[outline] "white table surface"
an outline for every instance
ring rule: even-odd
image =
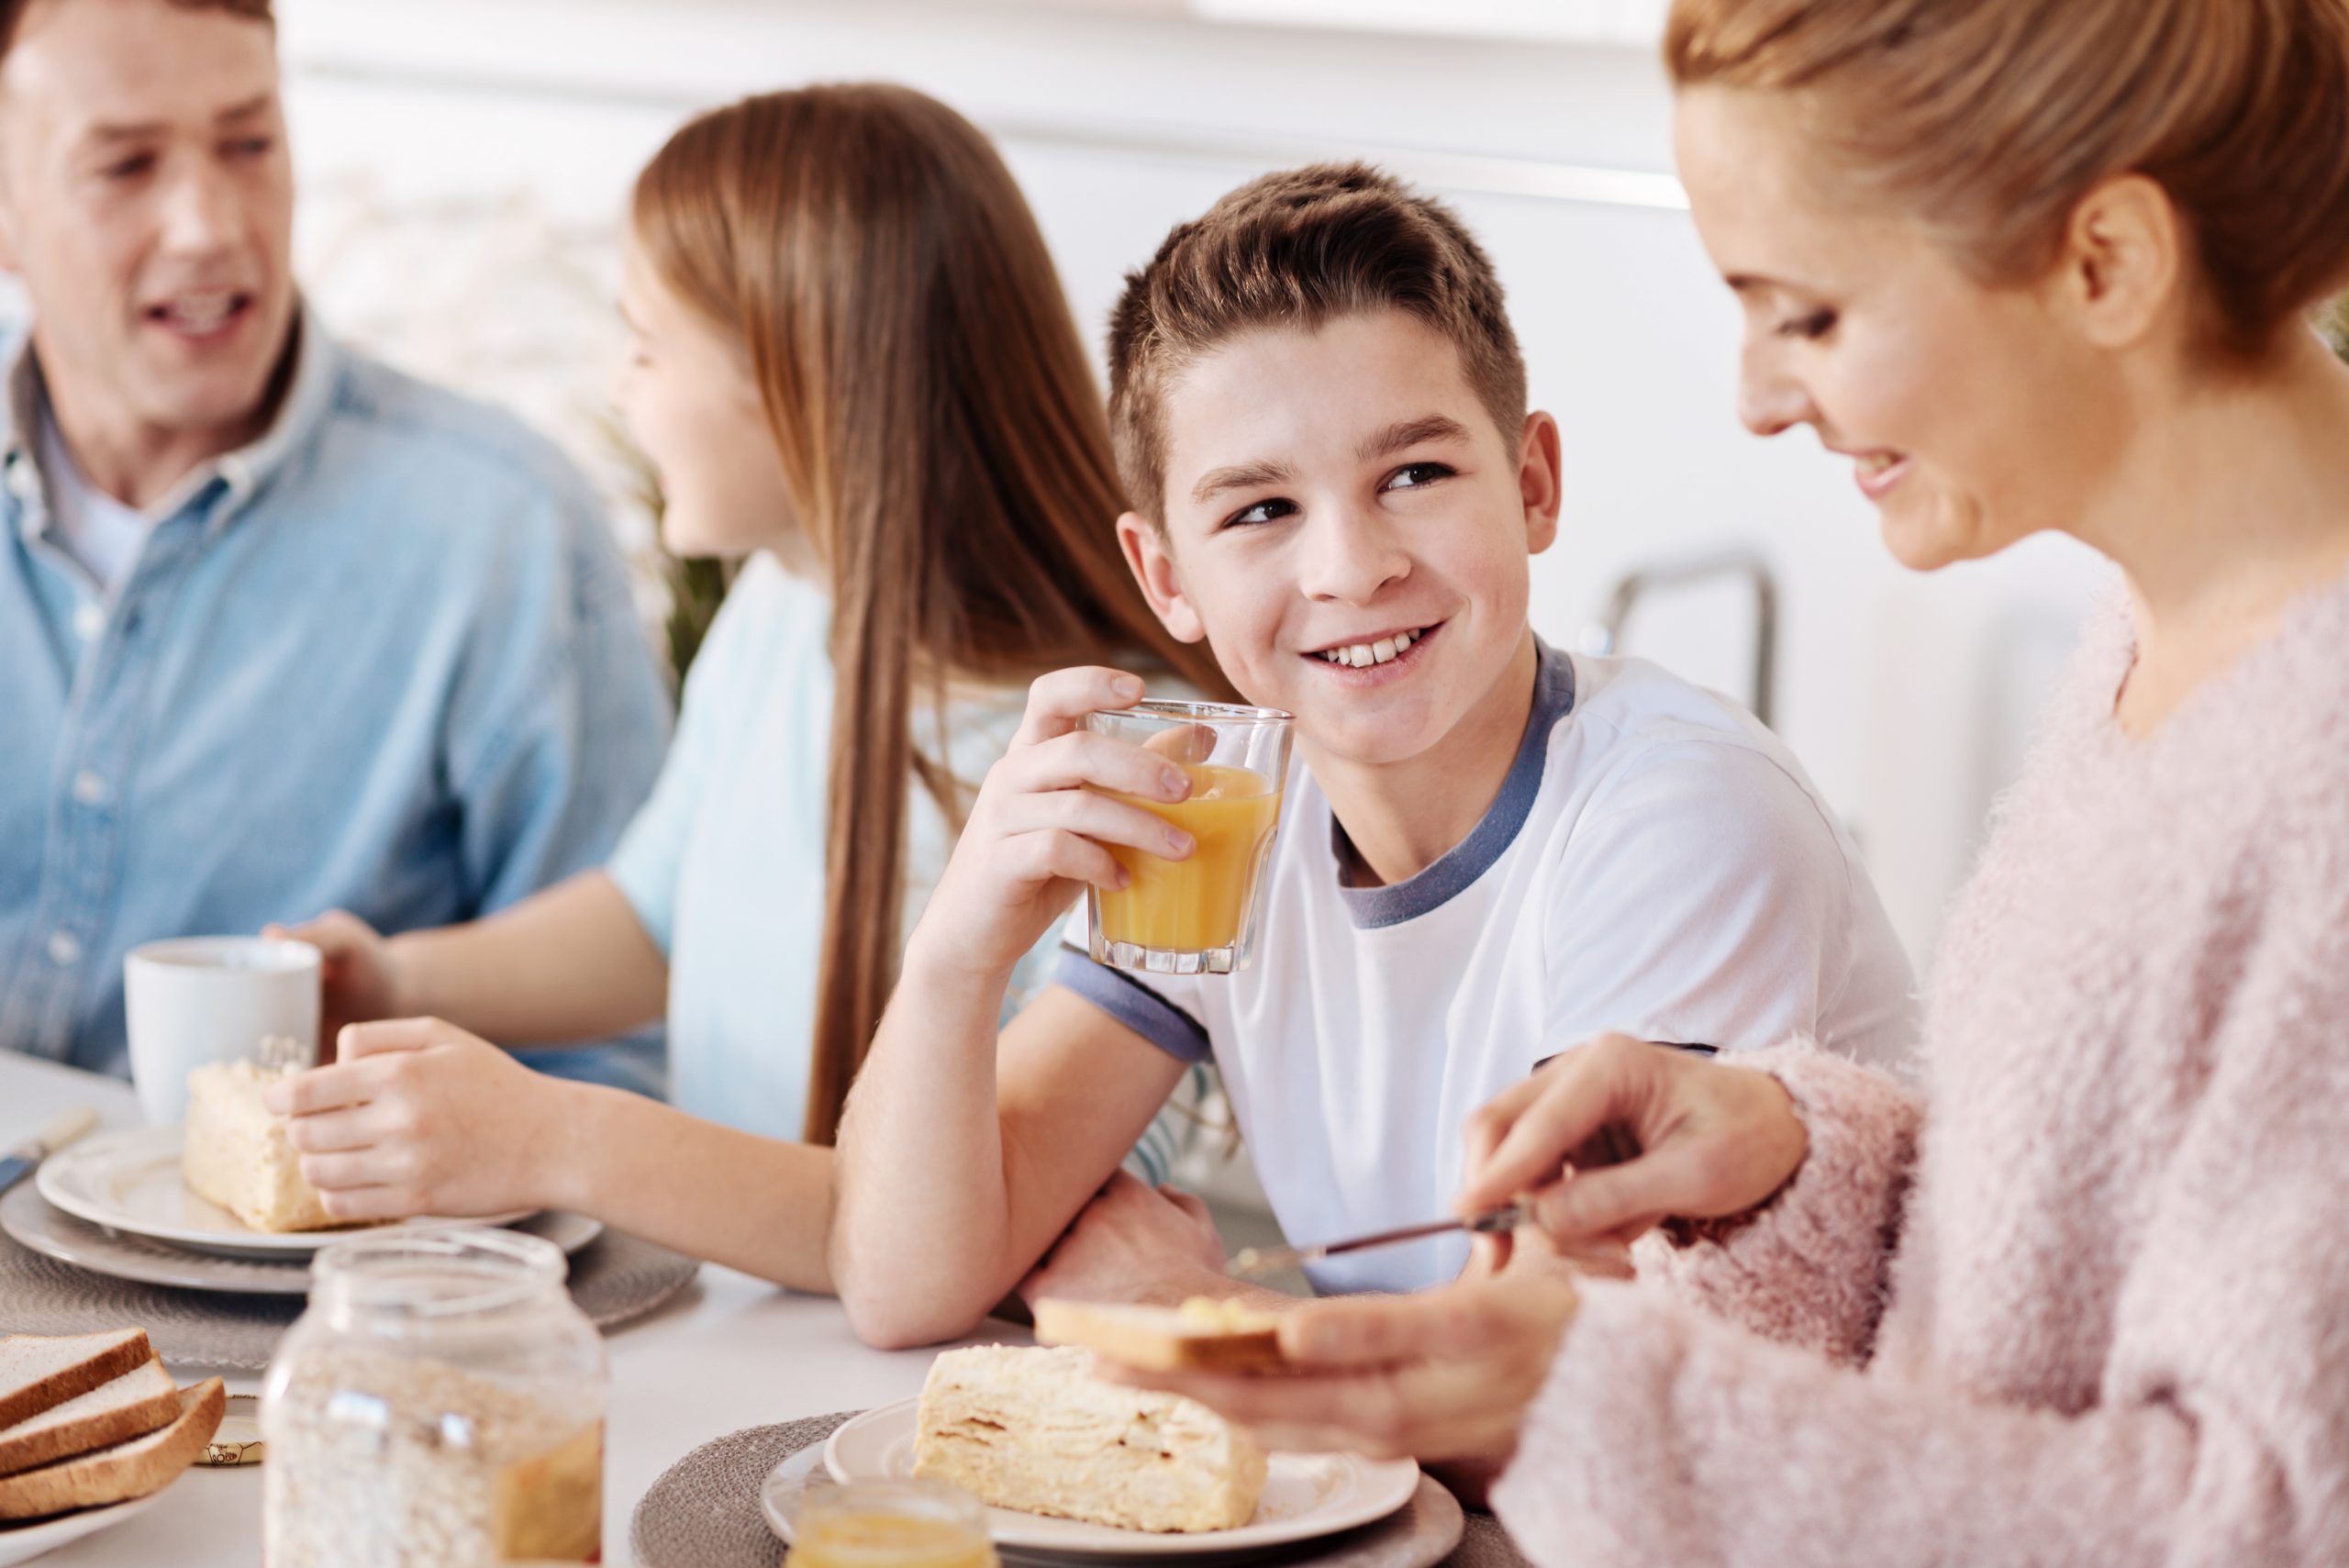
[[[665,1468],[703,1442],[739,1429],[829,1412],[861,1408],[917,1394],[935,1350],[883,1353],[856,1341],[835,1301],[793,1294],[732,1270],[705,1265],[694,1284],[657,1314],[606,1336],[610,1369],[605,1491],[605,1563],[629,1564],[627,1527],[637,1503]],[[159,1505],[121,1524],[38,1559],[57,1568],[252,1568],[260,1562],[262,1533],[261,1469],[195,1469],[175,1483]],[[58,1111],[79,1102],[96,1106],[106,1129],[140,1125],[135,1101],[126,1084],[0,1050],[0,1150],[14,1146]],[[259,1378],[243,1374],[227,1379],[231,1393],[258,1393]],[[1005,1326],[979,1338],[1024,1342],[1024,1331]],[[184,1384],[208,1372],[173,1367]],[[0,1332],[8,1329],[6,1303],[0,1300]]]

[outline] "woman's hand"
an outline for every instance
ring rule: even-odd
[[[1621,1036],[1606,1036],[1566,1052],[1476,1112],[1464,1130],[1465,1178],[1455,1206],[1465,1216],[1531,1195],[1541,1229],[1569,1251],[1605,1240],[1627,1243],[1666,1217],[1726,1218],[1765,1204],[1790,1180],[1808,1152],[1808,1136],[1785,1088],[1768,1073]]]
[[[265,926],[264,938],[299,941],[317,947],[322,955],[321,1040],[335,1041],[345,1025],[404,1016],[415,1010],[407,997],[407,984],[391,944],[363,919],[337,908],[298,927]],[[323,1051],[323,1060],[332,1061],[331,1051]]]
[[[1130,879],[1106,846],[1116,845],[1176,861],[1186,858],[1195,847],[1189,834],[1140,806],[1108,797],[1108,791],[1171,804],[1186,798],[1191,785],[1181,768],[1139,746],[1085,730],[1084,718],[1091,710],[1130,708],[1143,694],[1141,679],[1104,668],[1076,668],[1046,674],[1032,684],[1023,723],[1006,754],[990,771],[908,947],[907,968],[924,964],[985,977],[1008,973],[1067,908],[1084,884],[1119,889]]]
[[[1513,1451],[1525,1410],[1540,1389],[1579,1301],[1575,1289],[1561,1273],[1542,1267],[1408,1296],[1339,1297],[1305,1305],[1281,1317],[1278,1332],[1286,1368],[1262,1375],[1143,1372],[1103,1362],[1102,1374],[1115,1381],[1190,1396],[1251,1430],[1268,1450],[1353,1451],[1377,1458],[1410,1456],[1428,1461],[1467,1460],[1496,1470]]]
[[[568,1205],[563,1171],[562,1083],[533,1072],[499,1048],[435,1018],[413,1018],[349,1026],[340,1033],[339,1062],[273,1084],[263,1094],[268,1109],[293,1118],[288,1131],[305,1178],[319,1189],[328,1213],[340,1220],[401,1218],[422,1214],[459,1217]]]

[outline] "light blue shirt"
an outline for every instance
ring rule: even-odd
[[[826,809],[834,679],[829,651],[829,599],[761,552],[745,562],[696,659],[686,683],[678,733],[658,784],[606,868],[671,962],[668,1026],[672,1102],[692,1114],[765,1136],[796,1140],[802,1134],[824,917]],[[1026,705],[1024,688],[957,686],[950,690],[943,762],[973,789],[1014,736]],[[903,935],[910,932],[950,856],[956,829],[928,789],[909,783]],[[1044,980],[1056,937],[1047,937],[1021,965],[1008,1011]],[[928,754],[940,756],[935,736],[926,736]]]
[[[342,906],[388,932],[469,920],[602,860],[656,776],[667,728],[666,701],[601,509],[577,470],[515,419],[336,347],[315,319],[305,317],[294,377],[273,428],[254,445],[204,465],[148,514],[156,519],[130,571],[112,594],[52,536],[48,484],[32,450],[43,394],[28,342],[11,345],[0,426],[0,1045],[114,1073],[127,1073],[121,977],[128,949],[169,935],[247,932]],[[575,1075],[643,1084],[658,1047],[549,1053]]]

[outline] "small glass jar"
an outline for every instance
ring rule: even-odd
[[[390,1231],[333,1242],[316,1255],[309,1306],[279,1349],[264,1384],[261,1425],[265,1446],[264,1562],[271,1568],[451,1568],[531,1561],[600,1561],[607,1365],[600,1336],[565,1291],[566,1258],[553,1243],[507,1229],[473,1227]]]
[[[896,1480],[807,1488],[794,1509],[792,1543],[785,1568],[997,1568],[999,1561],[989,1538],[984,1508],[975,1496],[934,1482]]]

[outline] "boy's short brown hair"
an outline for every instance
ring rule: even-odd
[[[1199,217],[1174,228],[1149,263],[1130,274],[1111,318],[1108,341],[1110,427],[1120,475],[1132,506],[1156,523],[1163,522],[1164,390],[1186,364],[1237,335],[1264,327],[1313,329],[1336,317],[1379,309],[1405,310],[1455,344],[1468,382],[1512,443],[1527,413],[1524,366],[1492,262],[1451,210],[1366,162],[1323,163],[1263,176],[1229,193]]]

